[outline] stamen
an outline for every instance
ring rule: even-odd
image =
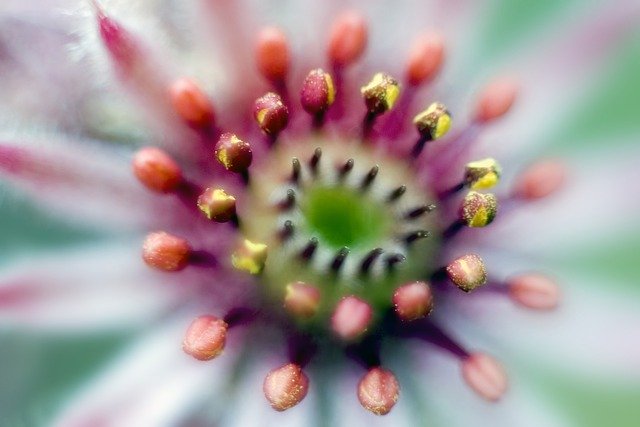
[[[292,161],[292,173],[290,181],[295,185],[299,185],[300,178],[301,172],[301,166],[300,162],[298,158],[293,158]]]
[[[313,155],[309,161],[309,167],[311,171],[314,176],[317,176],[319,163],[321,159],[322,155],[322,151],[319,147],[314,150],[314,154]]]
[[[289,120],[289,110],[282,100],[281,96],[273,92],[269,92],[255,101],[253,110],[254,116],[259,126],[262,130],[266,134],[276,138],[280,132],[286,128]]]
[[[517,178],[513,192],[515,196],[525,200],[537,200],[549,196],[561,188],[564,183],[566,176],[566,169],[563,163],[557,160],[546,160],[537,163],[531,166],[527,169]]]
[[[431,104],[428,108],[414,117],[413,122],[417,129],[420,135],[419,139],[412,149],[412,156],[415,157],[419,156],[427,142],[439,139],[446,135],[450,129],[451,125],[451,116],[447,109],[443,104],[437,102]]]
[[[274,27],[266,27],[259,32],[256,43],[255,52],[255,58],[258,69],[264,77],[277,85],[282,85],[286,79],[290,66],[290,55],[289,44],[286,35],[280,28]]]
[[[404,240],[407,245],[411,245],[412,244],[418,240],[430,237],[431,233],[430,231],[424,230],[419,230],[410,233],[405,236]]]
[[[552,310],[558,306],[560,298],[560,292],[557,283],[550,278],[539,274],[526,274],[510,278],[507,282],[507,287],[510,298],[516,303],[523,307],[535,310]]]
[[[437,33],[426,33],[416,40],[410,51],[406,69],[406,78],[410,85],[417,86],[421,84],[430,82],[439,72],[444,61],[444,41],[441,35]]]
[[[300,403],[307,395],[309,384],[309,379],[302,370],[301,366],[293,363],[289,363],[279,368],[270,371],[266,377],[263,384],[263,391],[272,408],[278,411],[284,411]]]
[[[495,159],[491,158],[481,160],[467,163],[465,167],[465,171],[464,184],[472,190],[489,189],[493,188],[499,181],[501,174],[501,167]]]
[[[368,30],[366,22],[363,16],[357,12],[353,11],[348,11],[341,14],[334,22],[330,32],[328,47],[328,57],[334,67],[345,67],[353,63],[359,59],[363,53],[366,47],[368,36]]]
[[[239,270],[245,271],[253,275],[260,274],[263,270],[266,263],[268,251],[267,245],[260,243],[255,243],[247,239],[244,239],[238,248],[232,255],[231,259],[233,267]]]
[[[487,280],[487,275],[485,266],[483,261],[477,254],[469,254],[458,258],[451,262],[446,268],[446,273],[450,280],[463,291],[469,292],[485,284]]]
[[[345,246],[345,247],[341,248],[336,255],[333,260],[330,267],[332,271],[336,273],[339,272],[345,261],[350,252],[349,248]]]
[[[401,320],[406,322],[415,320],[426,316],[433,310],[433,295],[430,286],[424,282],[413,282],[397,288],[393,295],[392,301],[396,313]]]
[[[318,239],[316,237],[312,237],[307,244],[303,250],[301,251],[300,256],[304,261],[310,261],[315,253],[319,243]]]
[[[305,111],[313,116],[317,126],[321,125],[324,117],[324,114],[335,100],[335,87],[331,75],[321,69],[317,69],[310,72],[304,80],[300,95],[301,99],[301,104]]]
[[[309,319],[315,315],[319,306],[321,298],[321,294],[319,289],[312,285],[307,284],[303,282],[296,282],[287,285],[284,301],[284,307],[293,316],[303,319]]]
[[[362,181],[361,186],[361,188],[363,191],[368,189],[372,184],[377,176],[379,171],[379,165],[374,165],[367,174]]]
[[[377,415],[385,415],[389,413],[398,400],[400,387],[398,382],[395,376],[392,372],[380,367],[375,367],[370,369],[358,384],[358,398],[361,404],[364,408]]]
[[[405,194],[407,188],[405,185],[401,185],[401,186],[392,191],[389,195],[387,199],[388,202],[391,203],[397,201],[401,196]]]
[[[490,224],[494,219],[497,213],[498,205],[497,198],[492,194],[486,194],[470,191],[465,197],[462,203],[460,211],[461,219],[468,227],[484,227]]]
[[[473,391],[486,400],[494,402],[499,400],[504,394],[508,387],[508,382],[506,373],[500,363],[491,356],[481,353],[472,353],[462,361],[462,373],[465,381]]]
[[[489,123],[505,115],[512,107],[516,99],[518,92],[518,86],[515,81],[507,78],[499,78],[490,83],[481,91],[477,102],[475,116],[476,121],[483,123]]]
[[[228,325],[224,320],[208,315],[197,317],[187,329],[183,342],[183,348],[184,352],[201,361],[207,361],[215,358],[222,353],[226,343],[226,337]]]
[[[343,166],[339,169],[339,179],[342,180],[351,172],[353,168],[355,163],[353,158],[347,160]]]
[[[171,193],[175,191],[183,181],[181,169],[178,165],[169,155],[159,148],[151,147],[146,147],[138,151],[134,156],[132,165],[134,174],[143,185],[154,192],[163,193]]]
[[[398,253],[395,253],[390,255],[386,257],[385,261],[387,265],[387,269],[389,270],[393,270],[397,265],[406,261],[406,256],[402,254]]]
[[[226,170],[237,173],[242,174],[246,182],[248,179],[248,169],[252,162],[252,152],[250,144],[245,142],[232,133],[223,133],[220,137],[215,149],[215,155],[218,161],[224,166]]]
[[[296,194],[294,190],[292,189],[288,189],[287,192],[286,198],[277,205],[279,209],[284,211],[292,209],[295,206],[296,202]]]
[[[142,254],[144,262],[151,267],[164,271],[171,272],[180,271],[187,267],[192,253],[192,249],[187,240],[164,232],[155,232],[149,234],[144,241]]]
[[[337,303],[331,318],[331,325],[332,329],[337,336],[344,340],[350,341],[360,337],[365,333],[371,322],[373,317],[373,310],[368,303],[354,296],[347,296]]]
[[[214,124],[214,109],[212,103],[202,89],[192,79],[182,78],[174,82],[170,87],[169,92],[173,107],[177,114],[189,125],[198,128],[208,128]]]
[[[361,88],[361,93],[365,102],[369,116],[374,117],[382,114],[393,108],[400,94],[400,89],[398,81],[389,75],[384,73],[376,73],[368,84]]]
[[[376,248],[371,250],[363,260],[360,267],[360,272],[364,275],[368,274],[374,263],[382,254],[385,251],[381,248]]]
[[[407,220],[412,220],[418,218],[424,214],[429,213],[436,209],[436,205],[432,204],[426,204],[417,208],[413,209],[405,214],[404,217]]]
[[[197,205],[200,210],[207,218],[216,222],[222,223],[237,219],[236,210],[236,200],[234,196],[229,195],[222,189],[207,188],[198,198]]]
[[[287,220],[284,224],[282,229],[280,232],[280,238],[283,242],[289,239],[294,235],[295,229],[292,221],[291,220]]]

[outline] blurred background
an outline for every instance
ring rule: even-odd
[[[71,336],[18,332],[0,324],[0,427],[43,426],[63,401],[140,331],[128,330],[97,335]],[[544,142],[543,154],[557,154],[579,158],[585,154],[619,150],[631,152],[640,142],[640,21],[636,32],[613,50],[601,76],[596,80],[582,101],[576,104],[568,121]],[[599,381],[578,377],[546,367],[532,365],[530,379],[542,393],[552,396],[558,410],[566,415],[573,425],[586,427],[613,426],[637,426],[640,419],[640,384]],[[80,227],[50,215],[0,180],[0,270],[22,259],[27,259],[52,248],[68,247],[107,237],[99,230]],[[595,245],[569,252],[554,260],[555,268],[566,270],[573,269],[595,278],[598,283],[609,291],[622,293],[637,302],[640,312],[640,220],[632,228],[607,235]],[[498,57],[517,48],[519,42],[545,30],[547,23],[559,18],[570,20],[566,13],[568,7],[588,3],[583,0],[491,0],[486,11],[487,20],[477,41],[476,55],[486,58]],[[612,188],[623,197],[639,197],[639,182],[629,182],[627,188]],[[620,329],[640,327],[636,325],[620,325]]]

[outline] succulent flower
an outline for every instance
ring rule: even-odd
[[[156,329],[59,414],[57,425],[152,425],[356,425],[373,422],[368,412],[388,418],[386,425],[416,425],[423,415],[422,396],[446,402],[448,425],[467,425],[455,403],[470,396],[500,405],[509,414],[490,424],[505,425],[522,409],[508,388],[527,380],[511,369],[499,336],[484,342],[472,315],[499,302],[546,314],[561,304],[560,283],[531,264],[511,268],[513,255],[527,246],[528,227],[509,228],[521,211],[534,216],[536,224],[547,222],[545,202],[561,204],[567,168],[561,160],[531,161],[527,170],[517,152],[522,142],[501,141],[497,130],[513,119],[528,136],[542,126],[536,115],[547,104],[538,100],[520,124],[515,112],[528,85],[548,85],[528,63],[520,84],[500,75],[462,99],[437,86],[446,69],[452,32],[411,33],[395,30],[374,17],[370,3],[359,2],[360,9],[338,10],[332,2],[305,2],[323,13],[294,15],[309,24],[310,39],[288,27],[273,26],[271,5],[215,0],[175,3],[140,1],[141,16],[107,0],[90,2],[66,19],[87,26],[74,40],[84,57],[65,77],[97,80],[97,73],[77,69],[90,61],[111,81],[99,89],[84,81],[66,99],[81,111],[48,113],[46,103],[21,105],[14,113],[55,124],[62,132],[36,138],[23,131],[17,140],[0,140],[0,173],[42,202],[105,227],[116,224],[141,238],[128,246],[143,257],[99,255],[99,267],[120,274],[131,273],[136,292],[122,294],[123,305],[136,298],[137,310],[164,314],[153,318]],[[140,126],[146,129],[139,147],[92,141],[72,143],[72,135],[134,138]],[[0,306],[14,292],[28,299],[44,285],[3,285]],[[618,8],[605,8],[607,31],[620,31],[628,22]],[[427,15],[425,2],[385,5],[416,17]],[[80,270],[70,281],[84,281],[82,262],[68,256],[59,268]],[[554,78],[561,81],[599,54],[596,49]],[[539,336],[554,335],[554,324],[533,324],[518,335],[540,328]],[[510,321],[504,309],[494,316],[494,331]],[[95,263],[86,269],[87,280],[100,280]],[[496,242],[510,242],[508,255],[495,248]],[[38,262],[44,280],[57,277]],[[544,63],[552,53],[542,50],[535,59]],[[558,48],[571,50],[577,41],[569,39]],[[25,309],[19,297],[15,316]],[[462,16],[451,27],[463,28]],[[100,316],[84,313],[88,322]],[[138,16],[153,20],[149,27]]]

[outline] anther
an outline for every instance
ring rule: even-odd
[[[288,189],[287,192],[286,198],[278,204],[278,208],[283,211],[292,209],[295,206],[296,202],[296,194],[294,190],[292,189]]]
[[[144,262],[151,267],[164,271],[172,272],[184,269],[189,263],[190,257],[192,253],[192,249],[187,240],[164,232],[155,232],[149,234],[144,241],[142,254]]]
[[[495,80],[487,85],[480,93],[476,104],[475,117],[476,121],[483,123],[487,123],[495,120],[505,115],[512,107],[516,99],[518,91],[518,86],[516,82],[507,78],[503,78]]]
[[[279,85],[284,82],[289,71],[290,65],[290,54],[288,41],[286,36],[282,30],[276,27],[264,27],[258,34],[255,47],[255,59],[259,72],[268,80]]]
[[[322,151],[319,147],[314,150],[314,155],[310,158],[309,163],[309,167],[313,175],[316,176],[318,172],[318,168],[322,155]]]
[[[302,260],[307,261],[311,260],[316,251],[317,248],[319,243],[318,239],[316,237],[312,237],[304,248],[300,253],[300,256]]]
[[[411,210],[404,215],[405,220],[410,220],[418,218],[424,214],[429,213],[436,209],[436,205],[432,204],[426,204]]]
[[[398,81],[389,75],[382,73],[376,73],[370,82],[361,88],[361,92],[367,108],[368,114],[373,117],[383,114],[393,108],[400,94],[400,89]]]
[[[399,397],[400,386],[395,376],[392,372],[380,367],[372,367],[360,381],[358,385],[357,395],[360,402],[363,407],[376,415],[385,415],[389,413],[396,403]]]
[[[225,321],[214,316],[206,315],[197,318],[193,321],[187,330],[183,342],[183,351],[198,360],[205,361],[213,359],[221,354],[225,346],[228,325]]]
[[[340,249],[334,258],[332,262],[330,267],[333,272],[339,272],[345,261],[350,252],[349,248],[345,246]]]
[[[550,310],[556,308],[560,299],[560,292],[558,286],[555,281],[548,277],[540,274],[525,274],[513,277],[507,280],[506,284],[509,296],[511,300],[523,307],[535,310]]]
[[[374,165],[363,179],[361,185],[361,189],[364,190],[368,189],[372,184],[377,176],[379,171],[379,165]]]
[[[399,318],[404,321],[412,321],[427,316],[431,311],[433,307],[433,295],[430,287],[427,283],[418,281],[401,286],[394,292],[392,300],[395,311]]]
[[[285,241],[289,239],[294,235],[295,229],[293,222],[290,220],[286,220],[279,234],[281,241]]]
[[[437,75],[441,68],[444,61],[444,41],[441,35],[436,33],[427,33],[419,37],[414,43],[410,51],[406,69],[406,77],[409,84],[416,86],[430,81]]]
[[[419,139],[412,149],[412,156],[417,157],[422,151],[427,142],[439,139],[448,133],[451,126],[451,116],[446,107],[440,103],[436,102],[431,104],[428,108],[415,116],[413,122],[417,129],[420,135]]]
[[[236,218],[236,200],[234,196],[229,195],[222,189],[207,188],[198,198],[197,205],[200,210],[208,219],[222,223],[230,221]]]
[[[321,117],[335,101],[335,88],[333,80],[330,74],[321,69],[315,69],[308,74],[303,83],[300,96],[302,106],[306,112],[317,118]]]
[[[386,257],[385,260],[386,265],[388,270],[393,270],[397,265],[406,261],[406,256],[402,254],[398,253],[394,253],[396,254],[391,254]]]
[[[378,258],[383,254],[384,250],[381,248],[375,248],[368,253],[363,260],[360,266],[360,274],[368,274],[373,265]]]
[[[338,302],[331,317],[331,327],[335,334],[341,339],[350,341],[358,338],[364,334],[369,326],[373,318],[373,310],[369,304],[361,299],[354,296],[347,296]]]
[[[419,230],[410,233],[405,236],[404,240],[407,245],[410,245],[419,240],[422,239],[430,237],[431,233],[430,231],[423,230]]]
[[[269,92],[256,100],[254,104],[253,112],[256,120],[263,132],[275,138],[287,126],[289,119],[289,110],[282,100],[281,96],[273,92]]]
[[[260,274],[263,270],[266,263],[268,250],[267,245],[260,243],[255,243],[247,239],[244,239],[233,254],[232,253],[231,259],[233,267],[239,270],[245,271],[253,275]]]
[[[353,11],[348,11],[341,14],[334,22],[330,32],[328,47],[328,57],[334,67],[344,67],[353,63],[358,60],[363,53],[366,47],[368,36],[368,30],[366,22],[363,16],[357,12]]]
[[[296,185],[300,184],[299,183],[301,174],[301,165],[299,159],[294,157],[292,160],[292,172],[290,182]]]
[[[472,390],[481,397],[492,402],[498,401],[504,394],[507,390],[508,386],[507,376],[502,366],[497,360],[490,356],[485,354],[476,352],[463,359],[462,364],[462,374],[465,381]]]
[[[494,194],[486,193],[479,193],[471,190],[465,197],[460,208],[460,219],[469,227],[484,227],[490,224],[494,219],[497,213],[498,205],[497,199]]]
[[[351,158],[346,161],[342,167],[340,167],[339,172],[339,177],[341,180],[345,178],[352,170],[355,164],[354,159]]]
[[[487,158],[482,160],[467,163],[465,167],[465,175],[463,184],[472,190],[489,189],[493,188],[499,181],[501,174],[501,167],[495,159],[491,158]]]
[[[302,370],[301,366],[293,363],[289,363],[281,367],[273,370],[268,373],[263,384],[263,391],[272,408],[278,411],[284,411],[298,404],[304,399],[307,394],[309,386],[309,379]]]
[[[225,133],[220,136],[215,148],[215,155],[217,159],[223,166],[226,170],[244,175],[248,173],[248,169],[252,162],[252,152],[250,144],[245,142],[232,133]]]
[[[391,203],[397,201],[401,196],[405,194],[407,187],[404,185],[402,185],[397,188],[391,192],[387,198],[387,201]]]
[[[309,319],[315,315],[319,307],[321,296],[320,290],[315,286],[302,282],[295,282],[287,285],[285,293],[284,304],[285,309],[292,315],[298,318],[305,319]]]
[[[549,196],[561,188],[564,183],[566,176],[566,169],[563,163],[557,160],[546,160],[534,164],[525,170],[516,180],[513,192],[515,196],[525,200],[537,200]]]
[[[166,153],[162,150],[154,147],[146,147],[138,151],[134,156],[132,164],[134,174],[143,185],[154,192],[163,193],[170,193],[176,190],[183,181],[181,169],[175,161]]]
[[[483,261],[477,254],[469,254],[458,258],[451,262],[446,268],[446,273],[448,277],[457,287],[466,292],[469,292],[485,284],[487,280],[487,275],[485,266]]]
[[[176,112],[185,122],[191,126],[199,128],[206,128],[211,126],[214,122],[214,109],[212,104],[205,92],[193,80],[186,78],[182,78],[175,81],[170,87],[169,92],[173,107]]]

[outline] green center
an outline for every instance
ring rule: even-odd
[[[388,209],[380,203],[351,188],[319,186],[306,191],[303,203],[302,210],[310,234],[316,236],[325,244],[338,248],[345,246],[354,249],[373,245],[387,235],[391,220]]]

